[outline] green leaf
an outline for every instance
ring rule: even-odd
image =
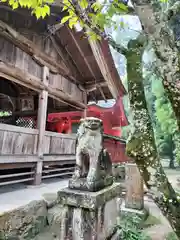
[[[91,6],[94,10],[96,12],[100,10],[102,6],[99,2],[96,2],[91,5]]]
[[[126,11],[128,10],[128,8],[125,4],[121,3],[119,3],[118,6],[121,10]]]
[[[70,15],[63,17],[61,21],[62,24],[67,22],[72,16]]]
[[[76,17],[74,17],[70,19],[69,20],[69,27],[72,29],[75,24],[77,24],[78,20],[78,17],[74,16]]]
[[[54,0],[46,0],[43,2],[49,3],[50,4],[54,2]]]
[[[12,6],[13,9],[17,9],[19,7],[19,3],[17,1],[15,2],[14,3]]]
[[[9,5],[12,6],[14,6],[12,5],[16,2],[13,0],[9,0]]]
[[[64,5],[63,9],[61,10],[64,11],[68,9],[68,6]]]
[[[64,0],[62,1],[64,6],[63,7],[63,11],[67,10],[71,5],[71,4],[68,0]]]
[[[123,21],[120,21],[120,27],[123,28],[124,28],[125,25]]]
[[[88,6],[88,1],[86,0],[83,0],[79,1],[79,4],[82,9],[86,9]]]
[[[90,40],[95,40],[93,41],[99,40],[102,38],[94,32],[92,31],[87,31],[86,33],[88,36]]]
[[[34,12],[38,20],[42,15],[42,8],[40,7],[36,7],[38,8],[34,9]]]
[[[50,7],[48,5],[44,5],[43,9],[42,9],[45,15],[46,17],[46,15],[50,15]]]

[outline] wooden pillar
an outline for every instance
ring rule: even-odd
[[[144,195],[143,184],[143,180],[137,167],[135,163],[127,163],[126,166],[126,192],[125,203],[125,207],[128,208],[139,210],[142,210],[144,207]]]
[[[46,123],[47,111],[48,97],[48,93],[46,90],[42,90],[39,95],[38,111],[38,115],[37,126],[39,130],[38,142],[37,147],[37,152],[39,159],[39,160],[37,163],[34,182],[35,185],[39,185],[41,182],[42,178],[43,160],[44,149],[43,148],[43,141],[45,133]],[[43,70],[43,77],[42,82],[43,80],[44,84],[48,85],[49,71],[50,70],[46,67],[44,67]]]
[[[84,98],[84,102],[86,106],[85,110],[84,108],[83,117],[86,118],[87,116],[87,106],[88,108],[87,103],[87,92],[83,92],[84,97],[83,95]]]

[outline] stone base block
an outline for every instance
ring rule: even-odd
[[[144,208],[141,210],[134,209],[130,208],[127,208],[125,205],[125,204],[124,200],[121,204],[120,209],[120,216],[123,217],[123,215],[138,215],[142,220],[146,219],[148,215],[148,211]]]
[[[72,189],[87,191],[94,192],[98,191],[113,184],[113,177],[111,176],[107,176],[109,177],[99,179],[98,181],[90,182],[92,183],[87,183],[87,179],[85,178],[81,178],[76,180],[72,179],[69,180],[69,188]]]
[[[120,183],[114,183],[114,184],[104,189],[97,192],[91,192],[74,190],[67,188],[58,192],[58,200],[59,204],[63,204],[66,209],[68,209],[64,223],[65,228],[62,239],[66,239],[81,240],[81,239],[90,240],[94,239],[99,240],[103,240],[112,235],[117,223],[117,218],[119,213],[118,205],[116,200],[120,195],[122,189]]]

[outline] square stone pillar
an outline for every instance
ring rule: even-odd
[[[121,218],[122,218],[128,214],[128,215],[132,215],[133,214],[137,215],[141,218],[144,219],[148,216],[148,212],[144,207],[144,197],[143,180],[140,174],[139,170],[136,165],[137,164],[129,163],[127,164],[126,165],[126,182],[125,180],[126,192],[125,201],[122,201],[121,206],[121,215],[120,213]]]
[[[137,164],[132,163],[128,163],[126,166],[126,181],[125,179],[126,188],[125,207],[128,208],[139,210],[142,210],[144,207],[144,195],[143,180],[140,174],[139,170],[136,165]]]
[[[120,209],[118,209],[117,199],[121,195],[122,189],[119,183],[114,183],[114,184],[99,191],[95,192],[90,192],[70,189],[66,188],[58,192],[58,203],[63,205],[67,210],[66,216],[63,222],[64,230],[61,225],[61,229],[63,229],[62,239],[71,240],[104,240],[113,233],[116,226],[117,221],[117,217],[119,216]]]

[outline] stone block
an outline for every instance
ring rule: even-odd
[[[0,232],[1,240],[12,239],[13,240],[28,239],[26,240],[34,239],[35,236],[42,231],[43,231],[47,224],[47,206],[45,201],[41,200],[39,201],[33,201],[30,203],[24,206],[12,211],[1,214],[0,219]]]
[[[126,166],[126,182],[125,180],[126,189],[125,204],[126,208],[137,209],[135,210],[140,210],[144,208],[144,195],[143,180],[136,165],[137,164],[129,163]]]
[[[121,194],[121,185],[118,183],[114,183],[113,185],[106,188],[97,192],[92,192],[73,190],[68,188],[61,190],[58,194],[58,202],[68,209],[65,219],[65,228],[64,235],[62,239],[66,239],[81,240],[81,239],[92,240],[92,239],[103,240],[110,236],[116,227],[117,219],[119,212],[117,200]]]
[[[113,178],[112,176],[108,176],[106,177],[102,176],[100,179],[95,181],[90,184],[92,185],[87,184],[87,179],[85,178],[81,178],[76,180],[72,179],[69,180],[69,188],[71,189],[75,189],[85,191],[95,192],[100,190],[113,184]]]
[[[125,202],[123,201],[120,207],[120,218],[123,218],[124,214],[126,217],[127,215],[131,216],[135,215],[139,216],[142,220],[145,220],[147,218],[148,214],[148,210],[144,208],[144,209],[139,210],[130,208],[128,208],[125,206]]]
[[[48,218],[47,216],[49,228],[49,233],[51,233],[51,235],[58,238],[59,239],[64,239],[63,236],[65,235],[66,225],[65,227],[67,214],[68,212],[68,208],[65,206],[58,204],[48,210]]]
[[[49,208],[50,208],[56,205],[57,203],[57,193],[46,193],[42,195],[43,199],[46,201],[48,209]]]

